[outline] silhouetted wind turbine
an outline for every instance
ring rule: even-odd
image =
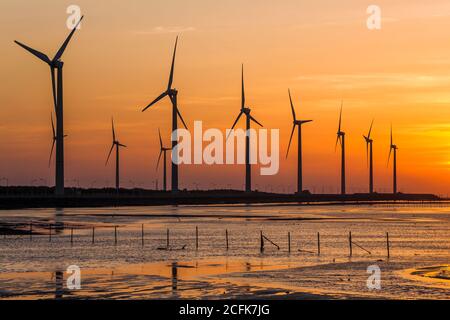
[[[341,147],[341,194],[344,195],[346,194],[346,177],[345,168],[346,170],[345,163],[345,132],[342,131],[342,117],[343,103],[342,101],[340,112],[339,122],[339,126],[337,134],[336,149],[338,144],[340,141]]]
[[[391,124],[390,146],[390,150],[389,154],[388,163],[389,164],[392,152],[393,154],[393,193],[396,194],[397,192],[397,153],[398,147],[394,144],[393,139],[393,129]]]
[[[177,137],[176,131],[178,128],[178,116],[186,129],[188,128],[178,108],[177,99],[178,91],[174,88],[172,88],[174,73],[175,62],[178,39],[178,36],[176,39],[173,56],[169,79],[167,90],[164,92],[146,107],[141,111],[143,112],[167,96],[169,97],[172,103],[172,139],[173,137],[172,146],[172,150],[174,150],[178,142],[177,141],[178,135]],[[176,192],[179,190],[178,183],[178,165],[177,156],[176,152],[172,154],[172,192]]]
[[[302,125],[313,121],[311,120],[297,120],[294,105],[292,99],[290,90],[288,90],[290,102],[293,118],[293,127],[291,135],[287,152],[286,159],[288,156],[293,137],[296,128],[298,127],[298,178],[297,193],[303,192],[303,178],[302,171],[303,173],[302,150]]]
[[[163,143],[160,130],[159,131],[160,151],[160,152],[156,169],[158,170],[162,155],[163,157],[163,185],[164,191],[167,191],[167,158],[166,153],[171,150],[171,148],[167,148],[163,146]]]
[[[56,117],[56,156],[55,193],[58,195],[64,195],[64,132],[63,109],[63,61],[60,61],[65,50],[83,17],[82,16],[51,61],[48,56],[17,41],[14,42],[50,66],[51,77],[52,81],[52,91]]]
[[[119,164],[120,166],[119,151],[120,147],[125,147],[126,149],[126,146],[122,144],[117,140],[115,132],[114,124],[114,120],[112,120],[112,135],[113,137],[112,146],[108,155],[107,162],[106,160],[106,165],[108,164],[109,160],[114,148],[116,149],[116,191],[119,192],[120,188],[120,177]]]
[[[234,129],[241,117],[245,114],[246,118],[246,153],[245,157],[246,173],[246,182],[245,186],[246,192],[251,192],[251,175],[250,152],[250,136],[251,120],[257,124],[262,127],[263,125],[256,120],[251,114],[251,109],[245,106],[245,98],[244,75],[244,68],[242,64],[242,85],[241,106],[241,110],[238,116],[231,129],[232,130]]]
[[[373,194],[374,190],[373,185],[374,185],[373,180],[374,182],[373,167],[373,139],[371,139],[371,135],[373,127],[374,121],[373,119],[367,136],[363,135],[364,138],[366,143],[366,153],[367,161],[369,169],[369,193]]]

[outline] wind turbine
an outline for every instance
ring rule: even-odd
[[[184,126],[187,130],[187,126],[178,108],[177,99],[178,92],[176,88],[172,88],[174,73],[175,62],[178,39],[178,36],[176,39],[172,61],[167,90],[164,92],[146,107],[141,111],[143,112],[167,96],[169,97],[172,103],[172,150],[174,150],[177,145],[178,141],[177,128],[178,130],[178,116]],[[178,183],[178,156],[176,152],[172,154],[172,173],[171,177],[172,181],[172,192],[176,192],[179,190]]]
[[[49,161],[49,168],[51,165],[51,161],[55,145],[57,141],[57,139],[54,122],[53,117],[53,112],[51,115],[52,137],[52,141],[53,140],[50,154]],[[64,135],[64,138],[68,137],[66,136],[68,135]]]
[[[389,164],[392,152],[393,154],[393,193],[396,194],[397,194],[397,153],[398,147],[394,144],[393,139],[393,129],[391,124],[390,146],[390,150],[389,154],[388,163]]]
[[[55,144],[56,142],[55,190],[56,195],[64,195],[64,132],[63,109],[63,61],[61,61],[62,56],[75,32],[84,17],[82,16],[62,45],[52,60],[45,54],[23,44],[17,41],[14,42],[44,62],[48,64],[50,68],[52,83],[52,89],[53,99],[56,116],[56,136]]]
[[[373,127],[374,121],[373,119],[367,136],[363,135],[364,138],[366,143],[366,153],[367,161],[369,169],[369,192],[371,195],[374,191],[373,184],[374,179],[373,170],[373,139],[371,139],[371,135]]]
[[[171,148],[167,148],[163,146],[163,143],[160,130],[157,131],[159,131],[160,151],[156,170],[157,169],[158,170],[162,155],[163,157],[163,185],[164,191],[167,191],[167,155],[166,157],[167,151],[173,150]]]
[[[342,131],[342,117],[343,103],[342,101],[341,105],[339,121],[339,125],[337,134],[336,149],[339,142],[341,145],[341,194],[344,195],[346,194],[346,176],[345,168],[346,170],[345,163],[345,132]]]
[[[246,170],[246,182],[245,186],[246,192],[251,192],[251,175],[250,152],[250,138],[251,120],[257,124],[262,127],[263,125],[254,118],[251,114],[251,109],[245,106],[245,98],[244,75],[244,68],[242,64],[242,83],[241,104],[241,110],[238,116],[231,129],[232,130],[234,129],[241,117],[245,114],[246,118],[246,146],[245,144],[246,150],[245,160]]]
[[[121,144],[117,139],[116,137],[114,125],[114,121],[112,118],[112,135],[113,137],[112,146],[108,155],[107,161],[106,162],[106,166],[108,163],[111,155],[115,147],[116,151],[116,191],[119,192],[120,188],[120,177],[119,164],[120,166],[119,151],[120,147],[125,147],[126,149],[126,145]]]
[[[313,121],[311,120],[297,120],[294,106],[290,90],[288,90],[290,102],[293,118],[293,127],[291,135],[287,152],[286,158],[288,157],[290,148],[295,130],[298,126],[298,176],[297,193],[303,193],[303,176],[302,147],[302,125]]]

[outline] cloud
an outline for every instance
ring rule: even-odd
[[[162,26],[158,26],[148,31],[137,31],[136,34],[141,35],[165,34],[169,34],[174,33],[178,34],[180,33],[191,32],[196,30],[196,28],[191,26],[187,27],[177,26],[166,27]]]

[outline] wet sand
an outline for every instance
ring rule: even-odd
[[[370,206],[326,206],[308,207],[256,205],[249,206],[235,205],[231,206],[172,206],[145,208],[138,207],[101,209],[39,210],[18,210],[4,211],[0,218],[0,225],[26,232],[30,221],[35,223],[32,239],[26,234],[11,234],[0,238],[0,299],[227,299],[231,298],[300,299],[450,299],[450,285],[446,274],[450,260],[450,208],[439,206],[422,207]],[[68,290],[66,268],[71,265],[80,265],[82,277],[82,290]],[[375,264],[381,268],[381,290],[369,290],[367,286],[367,267]],[[266,241],[264,253],[259,252],[260,230],[279,246],[280,250]],[[353,242],[369,250],[370,254],[355,245],[351,259],[348,250],[348,231],[353,233]],[[391,258],[387,258],[385,232],[391,235]],[[170,250],[157,250],[166,247],[166,229],[170,229]],[[317,251],[317,232],[321,233],[321,255]],[[195,227],[199,227],[199,248],[196,249]],[[118,226],[118,243],[114,245],[114,226]],[[287,232],[291,232],[291,252],[288,252]],[[229,250],[225,245],[225,228],[229,233]],[[141,235],[142,223],[145,227],[143,246]],[[95,227],[95,243],[92,243],[92,227]],[[69,240],[74,227],[73,243]],[[53,224],[51,238],[48,227]]]

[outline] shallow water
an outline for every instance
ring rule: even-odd
[[[429,206],[410,205],[336,206],[321,205],[309,206],[279,205],[237,205],[232,206],[180,206],[47,210],[13,210],[0,212],[0,223],[21,224],[19,228],[27,232],[32,221],[34,235],[0,237],[0,297],[29,299],[62,297],[117,298],[169,298],[266,297],[311,298],[310,294],[319,297],[345,298],[352,297],[416,298],[450,298],[449,280],[441,279],[431,282],[409,277],[404,270],[450,264],[450,206]],[[78,265],[82,271],[82,290],[70,291],[65,289],[66,270],[69,265]],[[367,287],[367,267],[374,264],[381,265],[383,286],[382,290],[371,291]],[[264,253],[260,252],[260,231],[281,249],[265,241]],[[349,231],[353,232],[352,259],[349,258]],[[387,232],[390,239],[390,260],[387,259]],[[291,233],[291,251],[288,250],[288,233]],[[161,250],[167,248],[167,229],[169,229],[169,250]],[[320,233],[320,257],[318,253],[318,233]],[[196,246],[196,227],[198,227],[198,250]],[[142,244],[142,225],[144,225],[144,244]],[[227,251],[226,242],[226,229],[229,235]],[[95,228],[94,244],[91,229]],[[114,238],[117,225],[117,244]],[[176,280],[176,291],[172,288]]]

